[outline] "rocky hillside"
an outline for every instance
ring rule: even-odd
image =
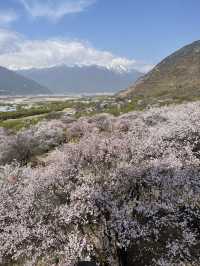
[[[137,81],[135,85],[131,86],[128,90],[123,91],[119,93],[119,96],[123,98],[133,98],[138,100],[139,104],[146,106],[150,104],[159,104],[175,102],[181,102],[186,101],[195,100],[200,98],[200,40],[193,43],[184,47],[166,58],[160,63],[150,72],[142,78]]]

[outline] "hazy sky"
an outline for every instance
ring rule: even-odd
[[[142,71],[146,71],[166,56],[177,49],[190,42],[200,39],[200,0],[88,0],[0,0],[0,65],[15,69],[20,68],[43,67],[51,66],[59,64],[66,64],[70,65],[77,64],[96,64],[111,67],[116,67],[121,66],[127,68],[135,68]]]

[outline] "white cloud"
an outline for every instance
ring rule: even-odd
[[[68,14],[74,13],[78,13],[83,11],[88,7],[96,2],[96,0],[20,0],[21,2],[29,13],[34,17],[45,17],[55,21],[56,20],[60,19],[64,16]]]
[[[0,56],[2,56],[6,54],[11,54],[15,52],[20,51],[20,43],[22,42],[23,38],[20,34],[4,29],[0,29]],[[6,62],[5,63],[6,65]]]
[[[87,43],[82,42],[78,41],[72,41],[59,39],[39,40],[29,40],[24,38],[18,34],[7,30],[0,30],[0,65],[14,70],[17,69],[41,68],[50,67],[62,64],[71,65],[96,65],[110,68],[115,69],[136,69],[141,71],[145,71],[149,70],[152,66],[151,65],[143,64],[134,60],[130,60],[122,57],[116,56],[110,52],[96,49]]]
[[[2,26],[6,26],[18,19],[18,15],[12,10],[0,10],[0,25]]]

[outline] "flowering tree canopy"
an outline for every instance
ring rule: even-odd
[[[151,109],[147,111],[129,113],[117,118],[107,115],[82,118],[67,125],[66,133],[65,125],[60,121],[47,122],[13,136],[3,130],[0,131],[0,158],[1,164],[0,183],[0,265],[19,262],[23,265],[61,265],[71,266],[82,260],[89,261],[95,261],[101,266],[139,265],[143,266],[192,265],[200,265],[200,196],[200,102],[183,105]],[[26,151],[28,146],[31,152],[36,148],[43,152],[50,150],[50,147],[59,147],[48,155],[45,165],[33,167],[27,163],[31,156],[26,156],[26,165],[21,165],[22,160],[17,151],[23,147]],[[23,137],[23,141],[18,140]]]

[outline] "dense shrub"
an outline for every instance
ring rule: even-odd
[[[73,265],[80,260],[95,260],[102,266],[109,265],[114,266],[125,265],[138,266],[196,265],[200,264],[199,254],[200,250],[200,153],[200,103],[194,103],[175,107],[168,107],[124,115],[116,119],[108,118],[112,124],[111,131],[105,132],[98,129],[97,121],[90,118],[81,119],[69,126],[69,132],[82,132],[78,135],[79,141],[65,144],[49,156],[49,163],[44,167],[33,168],[13,164],[2,167],[0,182],[0,257],[1,266],[13,261],[20,261],[26,265],[52,265],[56,260],[58,265]],[[45,135],[47,125],[43,124],[40,128],[42,134],[35,134],[41,139],[40,146],[48,139]],[[55,128],[61,128],[59,124]]]
[[[18,132],[16,135],[6,135],[5,131],[1,128],[0,135],[0,164],[10,163],[15,160],[21,163],[25,163],[29,161],[31,157],[41,154],[48,151],[52,148],[57,146],[61,144],[65,139],[64,124],[55,120],[47,122],[42,122],[31,128],[23,131]]]
[[[113,129],[113,123],[115,120],[113,116],[108,114],[99,114],[89,119],[89,120],[90,123],[94,123],[97,128],[101,131],[105,131],[109,132],[110,130],[110,133]]]
[[[86,118],[81,118],[77,121],[75,121],[70,124],[67,125],[67,132],[66,137],[67,135],[67,140],[70,141],[78,140],[84,136],[88,133],[90,132],[91,133],[97,131],[97,129],[94,124],[91,124],[89,120]]]

